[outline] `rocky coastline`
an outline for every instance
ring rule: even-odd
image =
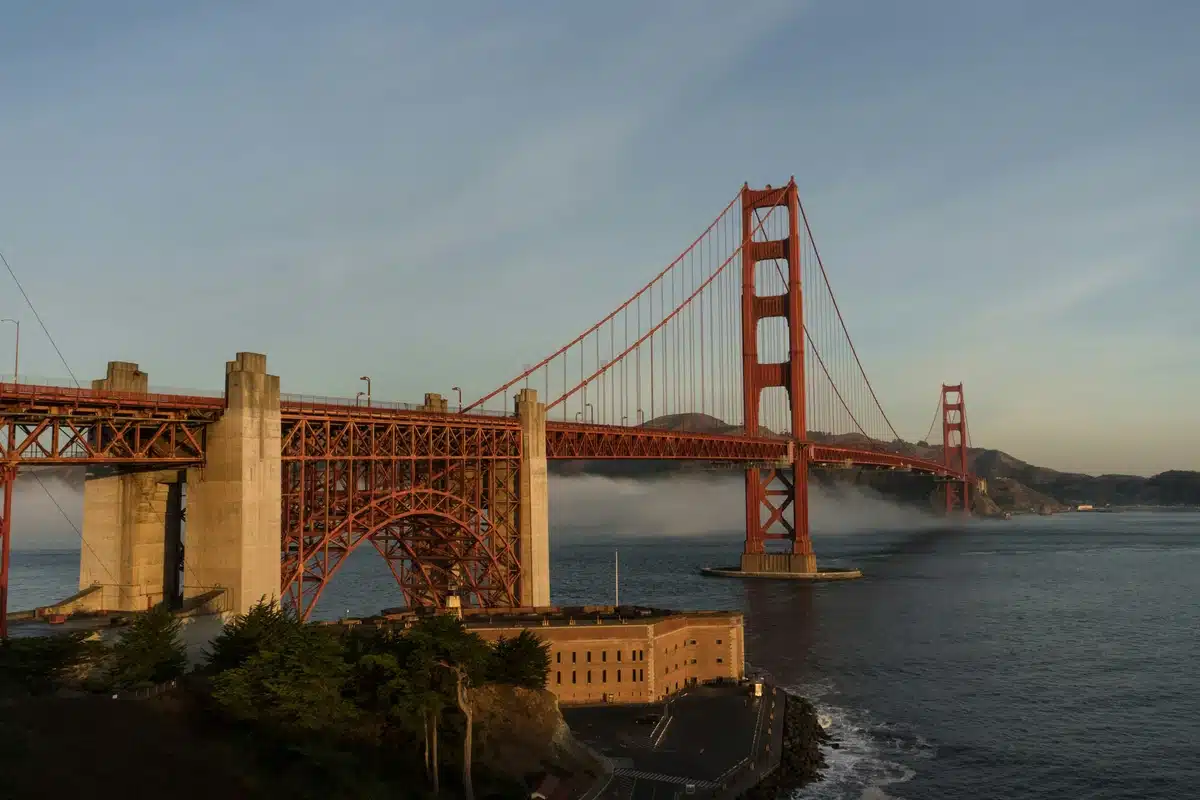
[[[785,702],[781,757],[779,766],[761,782],[741,796],[747,800],[773,800],[784,797],[809,784],[821,780],[827,763],[822,752],[822,746],[831,742],[831,737],[820,724],[815,707],[808,699],[785,691]]]

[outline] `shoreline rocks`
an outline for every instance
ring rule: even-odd
[[[822,745],[830,742],[831,738],[819,722],[816,710],[812,703],[803,697],[785,692],[785,703],[781,760],[779,766],[761,782],[741,796],[747,800],[775,800],[809,784],[821,780],[827,763],[821,750]]]

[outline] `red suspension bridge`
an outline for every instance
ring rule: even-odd
[[[969,509],[968,435],[961,385],[943,386],[939,404],[943,443],[938,456],[903,443],[870,383],[838,305],[793,181],[780,188],[742,189],[694,242],[616,310],[545,358],[472,403],[453,409],[437,394],[416,405],[282,395],[262,356],[243,354],[228,364],[224,394],[150,392],[136,364],[114,363],[107,378],[86,389],[21,383],[0,384],[0,480],[3,484],[1,603],[6,599],[13,490],[18,467],[43,465],[88,465],[84,521],[81,581],[124,587],[103,602],[109,608],[225,586],[235,593],[235,609],[254,601],[253,565],[265,543],[280,554],[267,581],[307,616],[349,553],[368,541],[388,562],[408,605],[442,604],[452,592],[471,605],[548,605],[545,517],[545,459],[701,460],[745,465],[746,523],[743,569],[817,573],[808,524],[808,471],[813,468],[853,467],[927,473],[941,486],[947,511]],[[142,489],[169,505],[173,486],[187,486],[187,531],[182,586],[144,574],[126,557],[96,555],[88,540],[107,523],[89,517],[88,490],[99,496],[104,481],[140,476]],[[127,519],[118,537],[162,537],[170,560],[172,533]],[[225,468],[236,460],[265,466],[262,472]],[[246,444],[245,425],[258,425],[260,445]],[[237,574],[229,566],[231,548],[239,553]],[[238,514],[219,510],[236,501]]]

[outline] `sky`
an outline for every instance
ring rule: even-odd
[[[0,243],[75,375],[99,378],[108,360],[136,360],[159,386],[217,389],[235,351],[264,352],[287,392],[352,396],[370,373],[375,397],[414,402],[426,391],[480,396],[603,316],[658,271],[710,222],[743,182],[778,185],[795,175],[834,287],[865,367],[898,431],[912,439],[924,434],[940,383],[964,382],[972,442],[1058,469],[1097,473],[1200,469],[1200,158],[1199,5],[1189,0],[1008,2],[819,0],[395,3],[339,2],[7,2],[0,39]],[[62,379],[68,372],[9,280],[0,272],[0,316],[22,320],[22,374]],[[0,326],[0,355],[11,346],[12,326]]]

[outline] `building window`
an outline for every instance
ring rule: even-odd
[[[616,660],[619,662],[623,661],[622,660],[622,652],[624,651],[619,650],[617,651],[616,652]]]
[[[607,680],[607,672],[606,670],[602,670],[602,677],[601,682],[606,684]]]
[[[576,684],[577,673],[574,671],[572,671],[571,676],[571,682],[572,684]]]
[[[592,659],[592,655],[590,651],[590,650],[586,652],[586,660],[589,664],[590,663]]]
[[[616,680],[618,683],[621,682],[622,672],[619,668],[616,672]]]
[[[589,685],[592,681],[592,673],[590,670],[587,671],[586,680]]]
[[[556,653],[556,661],[561,664],[562,660],[562,654],[563,653],[560,652]]]
[[[604,650],[601,655],[602,655],[601,661],[606,663],[607,659],[607,652],[608,651]]]
[[[722,640],[720,639],[716,639],[716,643],[717,645],[721,645],[722,644]]]
[[[697,663],[697,659],[696,658],[692,658],[689,663],[694,665],[695,664]]]
[[[723,658],[719,657],[716,660],[717,663],[723,663]]]
[[[638,672],[638,680],[640,681],[644,681],[644,669],[639,669]]]
[[[576,663],[576,657],[577,655],[575,651],[572,651],[571,656],[571,661],[572,663]]]
[[[687,642],[688,645],[696,645],[697,643],[696,639],[692,639]]]
[[[560,684],[562,683],[561,674],[562,676],[561,671],[557,671],[559,672],[556,672],[556,684]]]

